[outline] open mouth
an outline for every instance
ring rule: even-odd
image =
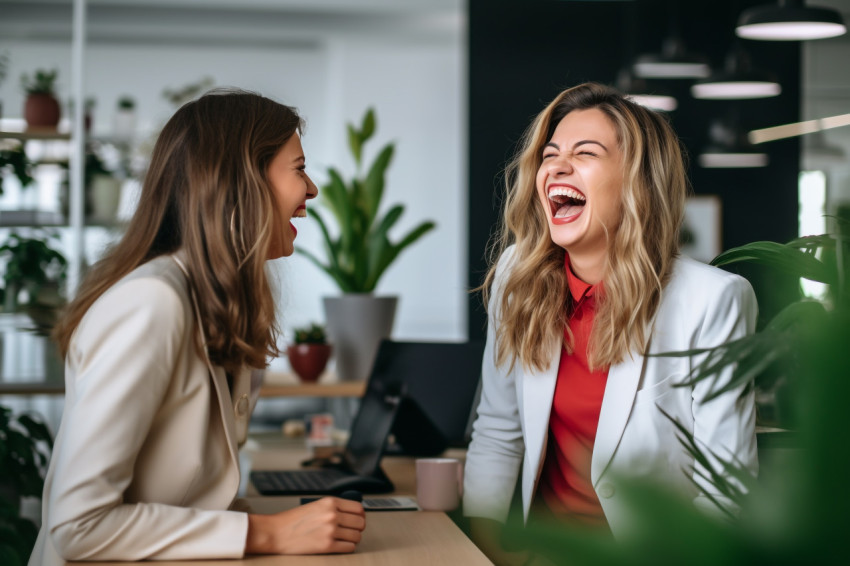
[[[573,187],[559,186],[549,188],[548,195],[550,210],[553,218],[566,218],[576,216],[582,212],[586,202],[586,197],[579,191]]]
[[[297,208],[295,212],[293,213],[292,218],[302,218],[307,216],[306,207],[305,205],[302,205]]]

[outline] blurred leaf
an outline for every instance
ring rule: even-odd
[[[744,261],[752,261],[775,268],[792,275],[834,285],[836,281],[835,274],[829,272],[823,263],[810,254],[786,245],[768,241],[747,244],[722,253],[712,260],[711,265],[722,266]]]

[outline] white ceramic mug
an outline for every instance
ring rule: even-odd
[[[416,487],[418,504],[422,510],[431,511],[449,511],[458,507],[463,488],[463,465],[459,460],[450,458],[424,458],[416,460]]]

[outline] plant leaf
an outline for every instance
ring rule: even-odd
[[[775,268],[795,276],[830,284],[836,283],[836,273],[831,273],[824,264],[812,255],[797,248],[771,241],[759,241],[734,248],[722,253],[713,259],[711,265],[721,266],[744,261],[752,261]]]
[[[376,118],[374,108],[368,108],[363,117],[360,132],[360,136],[361,144],[363,144],[372,137],[376,129]]]
[[[394,154],[394,146],[388,143],[380,152],[370,168],[368,173],[363,182],[365,203],[370,225],[377,214],[383,195],[385,184],[385,174]]]
[[[358,169],[361,164],[362,142],[362,138],[352,125],[348,124],[347,128],[349,148],[353,156]]]

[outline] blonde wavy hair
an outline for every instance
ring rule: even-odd
[[[619,227],[610,231],[603,293],[598,297],[594,323],[588,346],[588,358],[591,369],[604,368],[624,361],[633,351],[643,351],[649,338],[650,326],[678,252],[678,240],[688,188],[684,158],[678,138],[664,117],[635,103],[611,87],[588,82],[563,91],[534,120],[522,138],[518,152],[506,169],[507,193],[500,228],[490,247],[490,266],[482,288],[486,305],[495,297],[496,331],[496,365],[510,364],[512,370],[518,359],[524,368],[542,371],[550,365],[552,349],[560,344],[572,353],[572,336],[564,341],[564,330],[573,307],[565,274],[565,250],[551,241],[547,216],[537,196],[536,175],[542,161],[542,151],[560,121],[571,111],[596,108],[604,113],[615,127],[624,165]],[[515,246],[508,266],[497,265],[499,259],[511,245]],[[492,289],[498,271],[508,270],[496,289]]]
[[[264,268],[271,244],[279,236],[275,228],[286,224],[280,216],[267,174],[268,165],[289,138],[302,130],[303,122],[294,109],[254,93],[231,89],[217,89],[181,107],[165,125],[155,145],[137,208],[122,238],[88,273],[75,299],[68,305],[53,334],[63,356],[67,354],[72,335],[91,305],[112,285],[139,266],[161,255],[183,250],[190,277],[189,284],[196,295],[210,360],[234,375],[243,366],[265,368],[267,356],[278,355],[275,300]]]

